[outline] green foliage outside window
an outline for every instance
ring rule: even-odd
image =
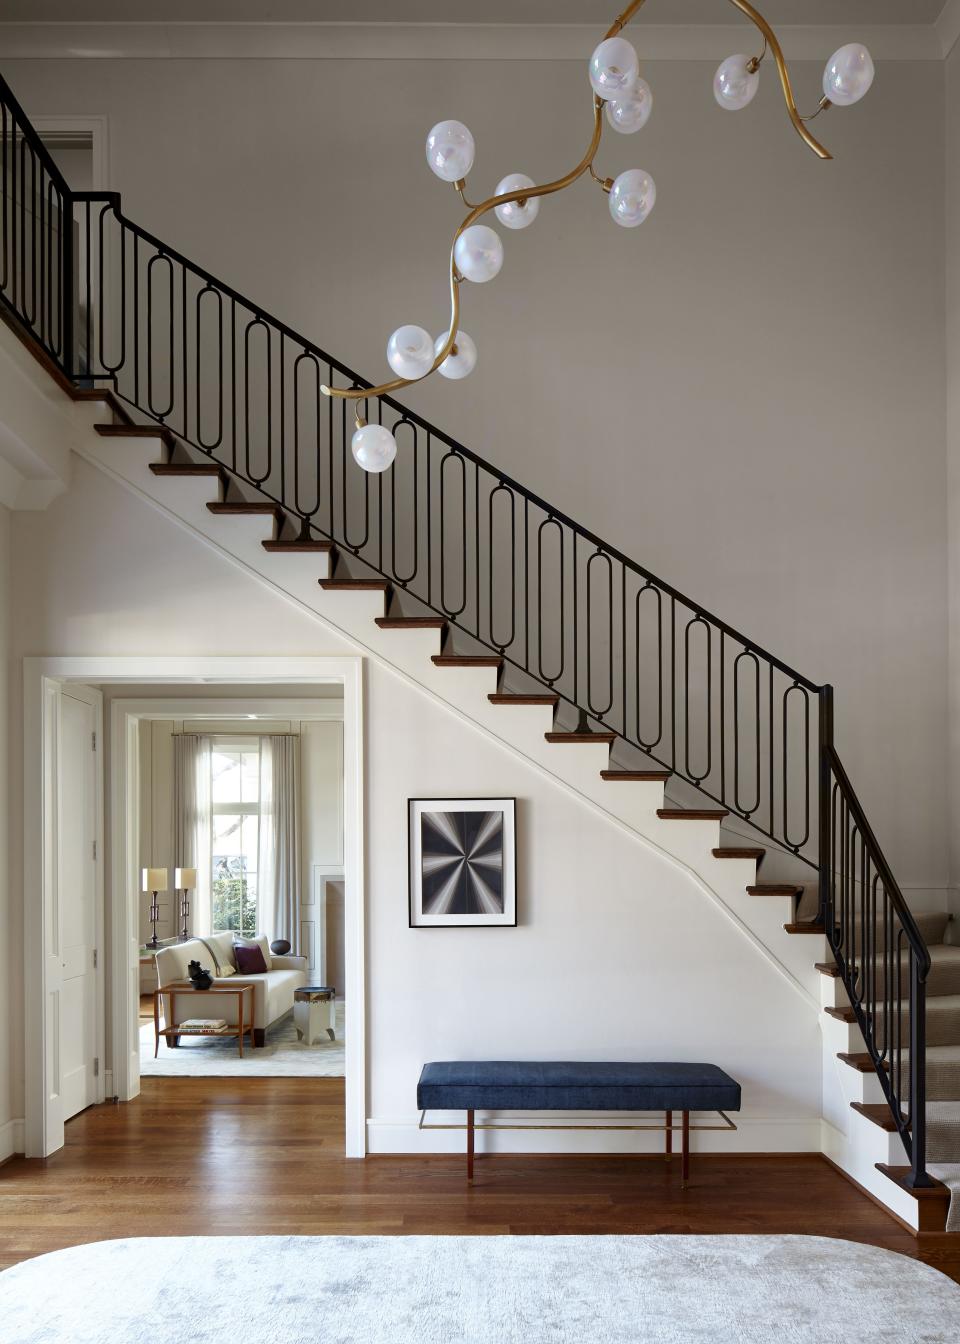
[[[244,936],[254,936],[257,932],[257,909],[256,894],[244,873],[230,872],[227,864],[219,864],[215,862],[212,886],[213,926],[216,931],[232,931]],[[237,864],[235,859],[230,861],[229,867],[233,868]]]

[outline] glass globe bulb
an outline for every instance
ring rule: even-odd
[[[759,72],[747,69],[752,58],[744,54],[736,54],[725,59],[717,70],[714,79],[713,88],[716,101],[724,110],[740,110],[748,105],[755,96],[759,87]]]
[[[502,204],[496,207],[494,212],[497,218],[504,226],[515,230],[525,228],[535,220],[539,212],[540,198],[526,199],[523,205],[516,201]],[[536,185],[531,178],[521,173],[512,173],[503,178],[496,188],[495,196],[527,188],[532,188]]]
[[[632,44],[624,38],[618,36],[606,39],[597,46],[590,59],[588,70],[591,85],[594,91],[601,99],[608,100],[622,96],[632,89],[637,79],[639,65],[637,53]]]
[[[351,451],[356,462],[365,471],[373,473],[381,473],[391,466],[397,454],[397,444],[393,434],[386,427],[376,424],[366,424],[356,429],[351,439]]]
[[[846,45],[836,51],[827,63],[823,77],[823,88],[825,96],[833,104],[839,106],[850,106],[862,99],[871,87],[875,76],[875,67],[869,52],[865,46],[855,43]]]
[[[458,330],[455,338],[454,349],[439,366],[439,373],[449,379],[458,380],[467,376],[475,367],[477,360],[477,348],[472,338],[462,330]],[[437,337],[434,343],[434,357],[440,354],[448,339],[448,331]]]
[[[472,134],[464,124],[455,120],[446,120],[435,125],[429,133],[426,142],[426,158],[431,170],[441,179],[448,182],[456,182],[467,176],[474,162],[475,144]]]
[[[396,330],[391,336],[387,344],[387,360],[391,368],[398,377],[414,380],[424,377],[429,371],[433,362],[433,344],[428,332],[424,328],[414,325],[404,325]]]
[[[476,224],[466,229],[457,239],[454,248],[454,260],[461,276],[478,284],[488,281],[499,273],[503,263],[503,245],[497,233],[487,226]]]
[[[653,96],[649,85],[645,79],[638,78],[629,93],[608,102],[606,106],[606,117],[609,124],[614,130],[625,134],[634,133],[645,126],[652,112]]]
[[[652,211],[656,198],[656,187],[652,178],[645,170],[633,169],[622,173],[615,179],[609,195],[609,207],[612,218],[623,227],[635,227],[642,223]]]

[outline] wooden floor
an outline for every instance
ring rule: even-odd
[[[46,1161],[15,1159],[0,1169],[0,1267],[67,1245],[115,1237],[191,1234],[301,1234],[800,1233],[851,1239],[920,1257],[960,1280],[960,1236],[916,1240],[816,1155],[694,1158],[691,1188],[680,1191],[678,1167],[650,1157],[480,1157],[474,1188],[465,1186],[463,1159],[444,1157],[372,1157],[363,1162],[343,1158],[343,1081],[338,1079],[197,1079],[147,1078],[138,1101],[92,1108],[68,1123],[66,1147]]]

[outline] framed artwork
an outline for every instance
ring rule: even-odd
[[[517,925],[515,799],[459,799],[408,799],[409,907],[409,927],[511,927]]]

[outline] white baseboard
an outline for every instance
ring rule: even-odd
[[[663,1152],[663,1130],[570,1130],[477,1130],[476,1149],[477,1153],[631,1154]],[[820,1116],[789,1118],[733,1117],[738,1126],[737,1131],[692,1130],[691,1151],[704,1153],[767,1152],[817,1152],[821,1150]],[[369,1154],[461,1154],[466,1149],[463,1129],[419,1129],[417,1115],[392,1118],[374,1117],[367,1120]],[[570,1116],[572,1122],[599,1124],[662,1122],[662,1113],[658,1116],[623,1117],[588,1115]],[[463,1124],[463,1113],[449,1116],[439,1114],[429,1117],[437,1123]],[[720,1124],[718,1117],[706,1115],[693,1119],[692,1124]],[[539,1117],[545,1123],[562,1124],[565,1117],[555,1115]],[[674,1149],[679,1150],[679,1133],[675,1134]],[[511,1119],[527,1122],[527,1116]]]
[[[0,1161],[4,1161],[15,1155],[22,1155],[25,1149],[24,1128],[24,1119],[13,1119],[0,1126]]]

